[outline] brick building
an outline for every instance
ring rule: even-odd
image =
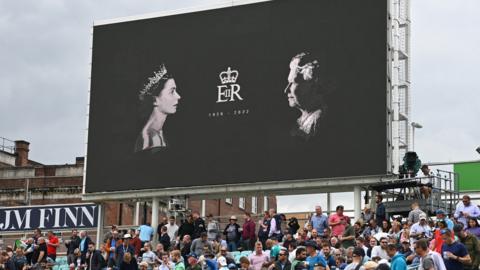
[[[84,157],[77,157],[74,164],[52,165],[47,165],[29,159],[29,142],[20,140],[12,141],[0,137],[0,207],[13,206],[61,204],[86,203],[82,200]],[[222,221],[226,221],[231,215],[236,215],[240,218],[246,212],[261,215],[267,208],[276,208],[276,196],[258,196],[250,197],[237,197],[218,199],[196,200],[186,200],[187,211],[198,211],[202,216],[212,214]],[[144,202],[126,201],[119,202],[104,202],[105,211],[104,220],[105,227],[111,224],[128,226],[137,225],[145,219],[150,221],[151,215],[151,207]],[[172,214],[168,201],[160,201],[160,209],[159,218]]]

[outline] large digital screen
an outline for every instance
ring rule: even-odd
[[[255,3],[181,14],[94,25],[86,176],[85,193],[278,181],[373,175],[385,175],[387,169],[387,1],[280,0]]]

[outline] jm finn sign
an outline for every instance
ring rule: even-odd
[[[78,204],[76,205],[48,205],[36,207],[24,207],[0,208],[0,232],[8,232],[30,230],[37,228],[44,230],[58,230],[78,228],[89,228],[96,227],[98,223],[98,205],[92,204]]]

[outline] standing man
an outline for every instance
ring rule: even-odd
[[[467,265],[464,265],[464,269],[467,270],[473,270],[473,269],[477,270],[479,269],[480,261],[480,241],[473,235],[468,233],[463,229],[463,225],[460,223],[461,224],[456,224],[453,229],[454,232],[460,242],[466,247],[467,251],[470,256],[471,260],[471,264]]]
[[[465,265],[470,266],[472,262],[470,256],[467,251],[464,245],[452,239],[452,231],[443,229],[441,232],[442,239],[444,244],[442,246],[442,252],[445,265],[448,270],[463,270]]]
[[[80,239],[78,235],[78,231],[75,229],[72,230],[72,235],[69,239],[65,241],[65,245],[67,249],[67,262],[69,265],[73,263],[75,263],[75,257],[74,253],[75,249],[79,248],[80,243]]]
[[[413,202],[411,205],[411,209],[413,209],[409,212],[407,220],[409,225],[416,223],[420,221],[420,215],[426,215],[419,207],[419,206],[418,202]]]
[[[230,252],[235,251],[237,251],[239,241],[241,236],[239,230],[240,226],[236,223],[238,221],[237,220],[236,216],[231,216],[230,221],[229,219],[230,223],[225,227],[224,232],[223,232],[226,237],[227,244]]]
[[[91,242],[90,242],[88,246],[87,268],[87,270],[100,270],[105,267],[107,265],[100,251],[95,249],[95,243]]]
[[[81,264],[85,264],[86,262],[86,255],[88,251],[88,245],[92,242],[86,231],[82,230],[81,232],[80,230],[80,243],[79,247],[81,254]]]
[[[312,226],[313,229],[316,229],[320,237],[323,237],[325,228],[328,228],[328,216],[322,213],[322,209],[320,205],[316,205],[315,208],[315,214],[311,217],[310,222]]]
[[[175,216],[170,216],[167,224],[163,225],[166,226],[168,235],[170,238],[171,242],[173,242],[175,241],[178,235],[179,226],[176,223],[176,221]],[[159,240],[162,233],[161,232],[161,227],[159,230]],[[172,243],[174,244],[176,243]]]
[[[220,232],[220,227],[218,221],[214,219],[212,214],[208,214],[207,217],[207,228],[208,240],[213,242],[216,239]]]
[[[119,266],[123,260],[125,253],[130,253],[131,257],[134,257],[135,250],[134,250],[133,246],[130,245],[131,238],[132,238],[130,234],[124,234],[122,238],[122,245],[117,248],[115,252],[116,256],[116,265]]]
[[[245,213],[244,218],[244,223],[242,227],[242,234],[241,232],[242,240],[242,246],[244,250],[253,250],[255,241],[256,239],[255,231],[256,227],[255,223],[252,219],[250,214],[249,213]]]
[[[454,214],[454,216],[458,221],[459,222],[463,223],[465,229],[468,225],[467,220],[470,217],[476,218],[480,217],[480,212],[479,207],[471,203],[471,199],[469,195],[464,195],[462,198],[462,202],[461,202],[457,205],[456,210]]]
[[[204,220],[201,218],[198,212],[193,212],[193,216],[192,214],[193,219],[194,231],[193,235],[193,239],[199,238],[202,232],[206,232],[206,228]]]
[[[141,246],[143,246],[146,242],[150,242],[152,239],[154,232],[154,231],[149,222],[147,222],[139,227],[140,234],[139,237],[141,242]]]
[[[38,247],[34,250],[32,258],[32,264],[34,265],[41,264],[39,265],[46,263],[47,261],[47,246],[44,237],[39,237],[37,240]]]
[[[271,217],[270,221],[270,225],[268,237],[270,238],[274,237],[278,239],[281,241],[283,237],[282,235],[281,228],[281,224],[282,220],[281,216],[277,214],[275,209],[271,208],[270,210],[269,208],[269,214]]]
[[[336,213],[330,215],[330,219],[329,217],[328,223],[331,227],[332,231],[332,236],[338,237],[338,236],[342,235],[345,230],[346,225],[347,223],[346,221],[348,217],[344,216],[343,213],[344,208],[343,205],[338,205],[336,208]]]
[[[57,251],[58,245],[59,247],[59,242],[58,238],[54,235],[53,231],[48,231],[47,236],[48,236],[47,251],[47,256],[54,261],[56,260]]]
[[[376,196],[376,203],[377,205],[375,215],[375,219],[376,217],[377,224],[382,224],[383,220],[387,220],[386,209],[385,211],[385,206],[382,201],[383,201],[383,196],[379,194],[379,195]]]

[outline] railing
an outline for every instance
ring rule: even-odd
[[[386,206],[390,206],[394,209],[398,210],[402,209],[408,211],[411,203],[416,201],[427,210],[432,213],[438,209],[442,209],[449,213],[453,213],[459,200],[458,185],[458,174],[452,172],[437,170],[435,175],[423,177],[415,177],[391,180],[370,187],[383,193],[385,198]]]
[[[6,138],[2,137],[0,137],[0,151],[8,152],[9,153],[13,154],[15,151],[15,142]]]

